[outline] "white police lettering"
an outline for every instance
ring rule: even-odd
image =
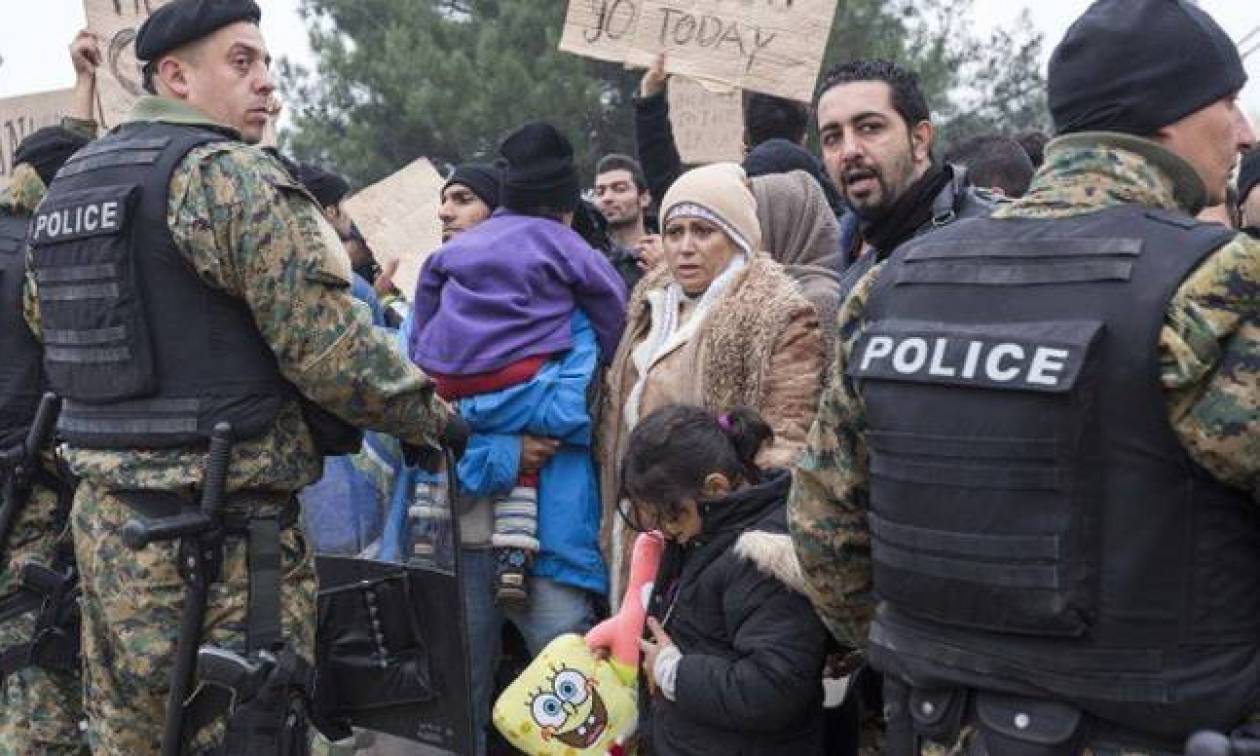
[[[1060,386],[1068,370],[1071,352],[1065,348],[1022,344],[1005,341],[949,337],[895,336],[880,334],[868,337],[857,374],[948,379],[948,383],[971,381],[1002,384],[1016,383],[1053,389]]]
[[[926,363],[928,358],[928,346],[926,340],[922,338],[914,337],[905,340],[898,344],[893,354],[893,366],[896,371],[903,374],[911,374],[919,372]]]
[[[34,237],[36,241],[55,240],[62,237],[71,237],[85,233],[91,233],[99,231],[117,231],[119,227],[119,201],[111,200],[41,213],[37,216]]]
[[[891,337],[885,336],[874,336],[870,340],[865,351],[861,367],[862,371],[868,369],[873,360],[885,358],[891,354],[895,342]]]
[[[944,365],[945,354],[949,344],[949,340],[945,338],[937,338],[935,340],[931,363],[928,371],[932,375],[942,377],[952,377],[956,375],[956,368]]]
[[[1068,350],[1043,347],[1039,347],[1034,354],[1028,373],[1028,382],[1033,384],[1052,387],[1058,385],[1070,354]],[[1056,373],[1060,375],[1052,375]]]
[[[966,357],[964,363],[962,377],[970,379],[974,378],[983,346],[981,342],[975,341],[971,341],[968,346]]]
[[[1003,343],[996,346],[991,350],[986,360],[985,366],[986,376],[990,379],[997,382],[1010,382],[1019,377],[1021,370],[1017,363],[1024,359],[1025,353],[1024,349],[1016,344]],[[1017,365],[1007,368],[1001,367],[1002,360],[1009,357]]]

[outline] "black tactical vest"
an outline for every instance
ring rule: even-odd
[[[28,219],[0,213],[0,449],[12,447],[22,440],[35,413],[43,387],[40,347],[30,333],[23,316],[22,297],[25,266],[24,249]]]
[[[236,438],[255,438],[271,425],[283,400],[293,394],[243,301],[206,285],[178,252],[167,224],[169,183],[176,168],[193,147],[229,138],[215,131],[157,123],[134,123],[123,126],[79,152],[64,165],[31,223],[31,242],[42,316],[46,372],[52,388],[65,399],[58,428],[63,438],[79,448],[167,448],[204,443],[216,421],[231,422]]]
[[[1159,377],[1157,343],[1168,303],[1182,281],[1204,258],[1232,238],[1232,232],[1161,211],[1126,206],[1062,221],[967,219],[901,246],[881,273],[865,312],[865,328],[848,366],[867,411],[871,482],[870,521],[876,592],[882,604],[871,632],[871,658],[878,668],[920,688],[967,687],[1063,700],[1121,726],[1175,741],[1198,728],[1228,729],[1260,705],[1260,516],[1248,495],[1220,484],[1189,458],[1172,429]]]

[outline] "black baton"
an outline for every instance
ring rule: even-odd
[[[0,499],[0,555],[5,555],[3,561],[7,562],[6,546],[20,510],[25,506],[25,494],[29,492],[29,482],[40,463],[39,456],[52,437],[60,406],[59,398],[50,391],[42,396],[33,422],[22,445],[0,455],[0,466],[7,469],[2,495]]]
[[[210,587],[216,579],[220,565],[223,536],[221,519],[226,481],[232,446],[232,429],[228,423],[219,423],[213,429],[202,482],[200,509],[149,522],[134,520],[125,524],[122,535],[125,544],[134,551],[159,541],[181,539],[180,557],[186,590],[174,666],[172,670],[161,749],[162,756],[178,756],[183,742],[185,719],[184,706],[192,691]]]

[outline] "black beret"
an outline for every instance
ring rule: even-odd
[[[1238,200],[1240,204],[1245,202],[1248,196],[1260,182],[1260,149],[1253,149],[1242,157],[1238,180]]]
[[[27,164],[34,168],[46,186],[50,184],[55,175],[70,157],[89,143],[87,138],[59,126],[52,126],[37,130],[23,140],[19,145],[13,156],[13,165]]]
[[[443,186],[443,191],[452,184],[460,184],[467,187],[492,210],[497,209],[500,203],[501,187],[503,179],[503,172],[500,166],[490,163],[464,163],[456,167]]]
[[[304,164],[299,167],[298,179],[303,185],[318,201],[323,208],[337,205],[350,192],[350,185],[345,179],[338,175],[311,164]]]
[[[175,0],[155,10],[139,29],[136,39],[136,58],[143,62],[150,62],[178,47],[206,36],[225,26],[242,21],[258,24],[261,18],[261,8],[252,0]]]

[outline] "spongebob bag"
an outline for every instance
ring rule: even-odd
[[[493,718],[495,726],[514,747],[532,756],[575,756],[579,754],[604,754],[635,728],[637,721],[636,689],[625,684],[607,662],[596,659],[582,635],[566,634],[554,639],[519,677],[504,692],[494,707]]]
[[[564,635],[554,639],[500,697],[493,710],[494,725],[514,747],[532,756],[573,756],[619,752],[637,728],[637,710],[639,647],[646,615],[646,602],[658,570],[664,540],[659,533],[639,534],[632,554],[630,579],[618,614],[597,625],[586,636]],[[591,649],[607,649],[608,659],[597,659]]]

